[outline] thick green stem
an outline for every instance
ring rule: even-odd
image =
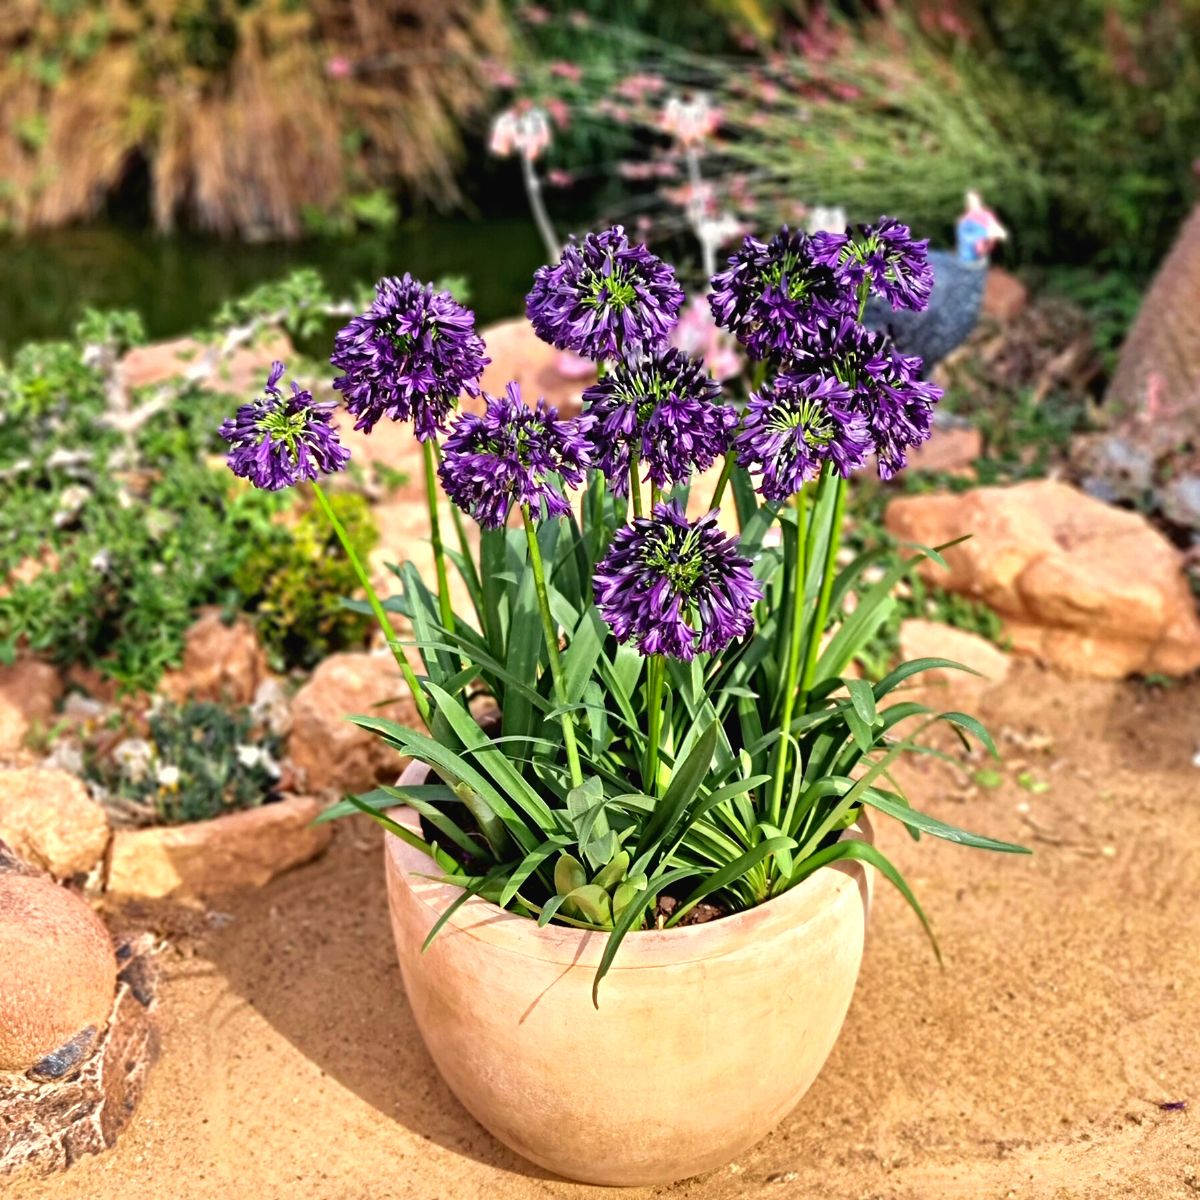
[[[782,813],[782,799],[790,747],[790,726],[795,705],[800,667],[800,648],[804,622],[806,579],[808,571],[807,506],[807,493],[804,487],[794,497],[797,526],[797,549],[795,574],[792,583],[793,590],[788,648],[783,686],[783,708],[780,723],[780,737],[776,758],[771,808],[772,823],[778,824]]]
[[[337,516],[321,486],[314,482],[312,486],[318,502],[340,542],[365,592],[369,604],[408,686],[419,715],[427,728],[431,727],[431,715],[428,700],[421,688],[415,674],[395,636],[390,620],[380,601],[367,572],[341,521]]]
[[[527,540],[536,593],[548,652],[556,705],[565,710],[567,703],[564,674],[559,650],[557,628],[551,614],[543,560],[530,510],[526,504],[521,509]],[[580,787],[583,781],[576,740],[573,716],[564,710],[560,716],[569,771],[573,787]]]
[[[652,655],[647,658],[646,675],[647,742],[643,772],[643,787],[648,794],[655,795],[659,770],[659,758],[663,713],[662,699],[665,676],[665,659],[660,655]]]
[[[432,546],[434,557],[440,614],[444,628],[451,633],[456,629],[450,595],[445,552],[441,534],[436,475],[435,448],[432,438],[423,442],[427,502],[429,513]]]
[[[846,480],[838,475],[836,482],[836,494],[830,524],[823,572],[816,610],[810,632],[805,663],[800,686],[801,713],[807,711],[808,695],[813,685],[821,641],[828,618],[831,597],[836,571],[836,560],[839,553],[846,498]]]
[[[629,491],[634,517],[639,518],[643,516],[643,511],[639,471],[639,461],[632,457],[629,469]]]
[[[719,508],[720,504],[736,463],[737,455],[736,451],[730,450],[725,456],[722,470],[717,482],[709,508],[714,509]]]

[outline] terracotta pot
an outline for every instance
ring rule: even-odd
[[[826,868],[767,905],[707,924],[629,934],[599,990],[599,1009],[592,1004],[592,983],[606,937],[561,926],[544,927],[475,897],[460,907],[424,953],[420,949],[432,925],[462,891],[423,877],[433,869],[430,858],[388,834],[385,856],[392,924],[404,983],[419,1030],[439,1070],[464,1107],[499,1140],[526,1158],[564,1177],[611,1186],[665,1183],[719,1167],[765,1136],[800,1100],[822,1067],[840,1032],[859,972],[872,886],[871,875],[858,863]],[[427,768],[412,763],[400,783],[420,782]],[[416,814],[400,809],[394,815],[416,829]],[[866,822],[853,836],[872,838]]]

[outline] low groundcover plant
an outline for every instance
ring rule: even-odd
[[[596,987],[630,930],[679,925],[702,902],[724,914],[766,903],[828,864],[854,859],[875,867],[902,892],[928,930],[927,919],[901,875],[869,840],[844,836],[867,806],[901,821],[909,830],[995,851],[1021,848],[956,829],[911,807],[889,769],[937,721],[996,752],[977,719],[895,696],[919,671],[957,665],[937,658],[905,663],[873,685],[846,670],[888,615],[895,585],[936,549],[893,560],[874,584],[862,580],[884,551],[838,566],[848,476],[873,457],[884,479],[903,468],[907,449],[927,439],[939,390],[921,379],[921,360],[903,356],[860,321],[872,293],[897,306],[924,307],[931,282],[925,245],[892,219],[838,235],[781,231],[767,244],[749,236],[712,281],[711,313],[743,346],[752,364],[748,398],[728,401],[702,364],[665,344],[686,300],[672,268],[617,227],[570,243],[557,264],[539,269],[527,302],[533,329],[551,344],[597,361],[600,380],[585,392],[582,414],[568,418],[510,384],[502,396],[479,395],[486,350],[464,306],[408,277],[380,281],[373,305],[338,334],[331,362],[344,373],[332,382],[364,432],[384,418],[410,422],[423,445],[436,580],[423,580],[410,563],[397,567],[400,595],[381,602],[319,481],[347,465],[329,403],[318,404],[275,365],[265,393],[222,427],[233,471],[272,490],[308,481],[341,539],[411,690],[424,732],[368,715],[352,718],[430,769],[428,783],[349,798],[326,816],[361,810],[432,858],[431,873],[464,889],[429,936],[474,894],[529,918],[609,933]],[[445,547],[437,509],[438,483],[452,502],[457,550]],[[712,495],[689,507],[692,475],[722,462]],[[393,632],[389,612],[410,621],[420,673]],[[462,576],[472,613],[452,610],[448,563]],[[400,803],[421,815],[421,836],[385,815]],[[475,719],[481,697],[495,702],[495,728],[485,731]],[[718,520],[721,504],[731,503],[740,536],[726,534]],[[462,394],[478,398],[483,411],[455,413]],[[476,552],[459,509],[481,526]]]

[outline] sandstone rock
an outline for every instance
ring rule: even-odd
[[[108,845],[109,827],[104,810],[90,798],[82,782],[65,771],[32,767],[19,769],[0,769],[0,836],[23,858],[61,879],[90,871],[99,861]]]
[[[377,736],[349,722],[349,715],[368,715],[384,717],[418,729],[421,723],[402,677],[390,653],[346,652],[326,658],[292,700],[293,726],[287,753],[311,792],[364,790],[381,781],[394,781],[402,764],[396,752]]]
[[[83,1035],[89,1047],[104,1028],[113,1003],[117,969],[113,945],[105,926],[82,899],[45,877],[5,871],[0,876],[0,1071],[24,1071]]]
[[[1010,321],[1021,315],[1029,304],[1029,292],[1025,284],[1009,272],[994,266],[988,270],[981,310],[982,315],[1003,323]]]
[[[912,683],[923,688],[935,688],[960,695],[976,695],[1005,679],[1009,670],[1009,656],[982,636],[937,622],[923,619],[909,619],[901,623],[899,637],[901,661],[932,657],[949,659],[979,674],[975,675],[947,668],[935,668],[913,677]]]
[[[581,392],[595,380],[595,369],[591,364],[566,356],[537,337],[527,320],[521,318],[495,324],[481,330],[491,362],[485,370],[481,381],[483,390],[494,395],[500,395],[509,381],[514,380],[519,383],[524,400],[531,405],[540,397],[567,413],[579,410]],[[468,407],[480,407],[477,403],[468,402]]]
[[[57,704],[63,693],[63,683],[58,671],[49,664],[36,659],[24,658],[8,666],[0,666],[0,755],[20,749],[26,737],[34,726],[45,728],[52,722]]]
[[[211,347],[192,338],[179,338],[134,348],[123,359],[121,364],[125,384],[131,388],[147,387],[181,377],[202,364]],[[277,359],[288,361],[295,351],[285,334],[274,330],[253,345],[241,347],[219,365],[207,386],[209,390],[229,393],[247,399],[263,389],[271,363]]]
[[[182,667],[164,674],[159,690],[178,703],[186,699],[221,700],[238,706],[251,703],[259,685],[268,675],[267,659],[251,623],[243,617],[230,624],[223,622],[219,610],[209,609],[187,631]]]
[[[1149,673],[1184,674],[1200,666],[1200,621],[1175,548],[1138,514],[1112,508],[1061,482],[1039,481],[1008,487],[981,488],[964,494],[902,497],[888,506],[886,527],[899,538],[933,546],[970,533],[971,540],[946,552],[947,572],[929,562],[922,566],[923,576],[942,587],[983,600],[1008,620],[1006,630],[1015,648],[1070,673],[1106,678]]]
[[[29,1075],[0,1075],[0,1177],[20,1171],[43,1175],[68,1168],[84,1154],[96,1154],[113,1145],[132,1117],[159,1049],[158,1031],[151,1012],[155,1002],[156,976],[152,960],[152,939],[147,935],[122,940],[116,952],[121,967],[116,992],[104,1029],[95,1036],[90,1051],[62,1077],[47,1079]]]
[[[972,476],[974,462],[983,454],[983,440],[981,431],[970,426],[946,426],[935,424],[931,438],[908,452],[908,469],[912,471],[949,474],[960,476]]]
[[[114,830],[106,882],[107,893],[123,897],[193,901],[245,888],[262,886],[278,875],[315,857],[327,846],[333,832],[328,825],[312,826],[311,821],[321,812],[321,805],[309,797],[286,797],[281,801],[187,825]]]
[[[386,597],[400,591],[399,582],[389,565],[410,561],[431,590],[436,586],[436,575],[426,500],[423,494],[420,499],[400,499],[378,504],[372,510],[379,533],[379,543],[370,557],[369,564],[372,581],[381,596]],[[455,612],[467,615],[474,613],[470,594],[456,567],[448,561],[447,567],[452,606]],[[447,546],[457,549],[458,543],[449,502],[442,498],[438,507],[443,540]],[[469,518],[465,518],[465,528],[473,546],[478,547],[478,525]],[[405,631],[410,627],[404,618],[396,616],[395,627]]]

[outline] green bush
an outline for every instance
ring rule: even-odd
[[[166,386],[165,403],[141,423],[124,421],[131,409],[165,400],[157,387],[127,398],[122,411],[113,412],[106,367],[144,335],[136,314],[89,312],[69,340],[26,345],[0,371],[0,479],[6,499],[0,507],[0,577],[10,577],[0,596],[0,658],[10,659],[24,645],[61,663],[90,665],[128,690],[154,689],[164,669],[180,660],[185,632],[202,605],[218,604],[230,610],[260,602],[269,634],[287,662],[312,662],[325,646],[353,639],[357,617],[325,611],[331,601],[308,602],[299,578],[306,568],[341,582],[346,564],[317,548],[311,520],[290,528],[283,516],[295,503],[290,493],[268,494],[240,486],[218,462],[224,448],[216,429],[240,399],[178,380]],[[313,278],[297,276],[230,307],[223,318],[252,321],[275,316],[301,329],[327,301]],[[247,594],[236,583],[245,565],[265,555],[280,572],[279,580],[258,579]],[[304,620],[313,617],[316,645],[306,647]],[[357,514],[364,541],[371,538]]]
[[[310,667],[330,652],[365,643],[371,618],[347,608],[340,601],[355,592],[359,581],[323,514],[310,508],[299,517],[294,527],[250,556],[244,556],[233,583],[254,611],[263,643],[276,668]],[[361,557],[368,555],[378,541],[378,532],[366,501],[357,494],[336,492],[328,498]]]

